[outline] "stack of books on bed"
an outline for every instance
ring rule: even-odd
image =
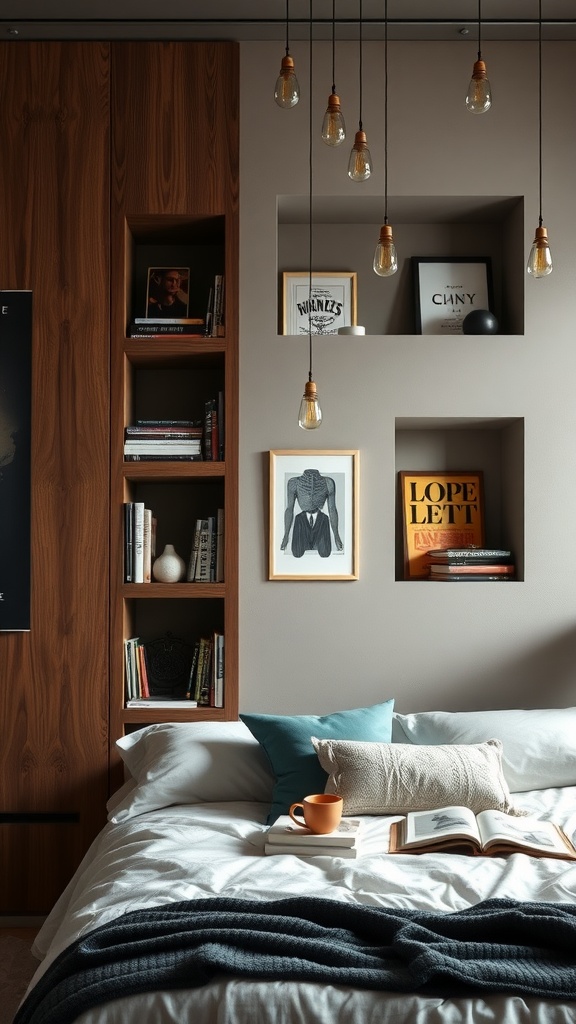
[[[268,829],[264,851],[266,855],[289,854],[306,857],[323,856],[357,858],[360,848],[362,825],[361,819],[351,818],[342,818],[338,828],[327,834],[320,835],[312,833],[307,828],[296,825],[288,815],[281,815]]]
[[[429,579],[436,581],[463,582],[484,581],[504,582],[514,579],[515,569],[511,551],[497,548],[466,547],[458,548],[433,549],[426,554],[429,567]]]

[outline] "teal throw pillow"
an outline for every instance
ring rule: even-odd
[[[273,802],[268,818],[268,824],[273,823],[279,815],[288,813],[291,804],[310,794],[324,792],[328,776],[321,766],[311,741],[312,736],[323,739],[390,742],[394,699],[369,707],[344,711],[322,716],[307,715],[301,716],[285,716],[261,714],[240,714],[239,716],[265,751],[276,779],[273,794]]]

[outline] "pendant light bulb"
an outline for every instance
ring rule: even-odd
[[[546,277],[553,271],[552,258],[547,235],[547,229],[541,225],[536,228],[534,240],[531,248],[527,265],[527,273],[536,278]]]
[[[490,83],[487,77],[485,62],[479,58],[474,64],[472,77],[468,89],[466,97],[466,108],[473,113],[482,113],[487,112],[490,108],[492,103],[491,88]]]
[[[355,140],[351,152],[348,167],[348,176],[354,181],[366,181],[370,176],[372,168],[372,162],[370,152],[367,146],[367,140],[366,133],[362,130],[358,130],[355,135]]]
[[[278,106],[285,109],[289,109],[293,107],[298,103],[300,95],[299,84],[296,77],[293,58],[287,54],[282,59],[280,73],[276,83],[274,98]]]
[[[387,224],[383,224],[380,230],[379,240],[376,247],[374,256],[373,265],[374,272],[381,277],[389,277],[395,274],[398,269],[398,262],[396,249],[393,238],[392,227]]]
[[[300,427],[305,430],[312,430],[320,427],[322,420],[322,413],[319,402],[317,392],[317,387],[314,381],[310,380],[305,383],[304,395],[301,400],[298,421]]]
[[[339,97],[333,92],[329,97],[326,111],[323,120],[321,136],[326,145],[333,147],[339,146],[345,140],[346,134],[345,124],[341,109]]]

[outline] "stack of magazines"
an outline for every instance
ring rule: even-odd
[[[456,548],[435,549],[428,551],[429,579],[436,581],[462,582],[481,581],[495,581],[502,582],[514,579],[515,567],[511,551],[497,548],[465,547]]]

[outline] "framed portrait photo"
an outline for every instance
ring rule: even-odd
[[[179,320],[188,318],[190,269],[179,267],[150,267],[147,273],[146,308],[145,317],[154,320],[172,319]]]
[[[415,303],[415,334],[463,334],[462,323],[467,314],[478,309],[493,311],[492,269],[490,257],[412,257]]]
[[[320,335],[337,334],[340,327],[356,325],[357,309],[357,272],[321,272],[313,271],[311,283],[309,271],[283,272],[283,321],[282,334],[287,335],[316,334]]]
[[[425,579],[429,576],[428,552],[434,549],[475,547],[483,547],[485,538],[483,480],[483,471],[399,471],[400,504],[402,517],[404,552],[404,580]]]
[[[358,550],[359,452],[355,450],[294,450],[269,452],[270,518],[269,551],[269,580],[354,580],[358,578]]]

